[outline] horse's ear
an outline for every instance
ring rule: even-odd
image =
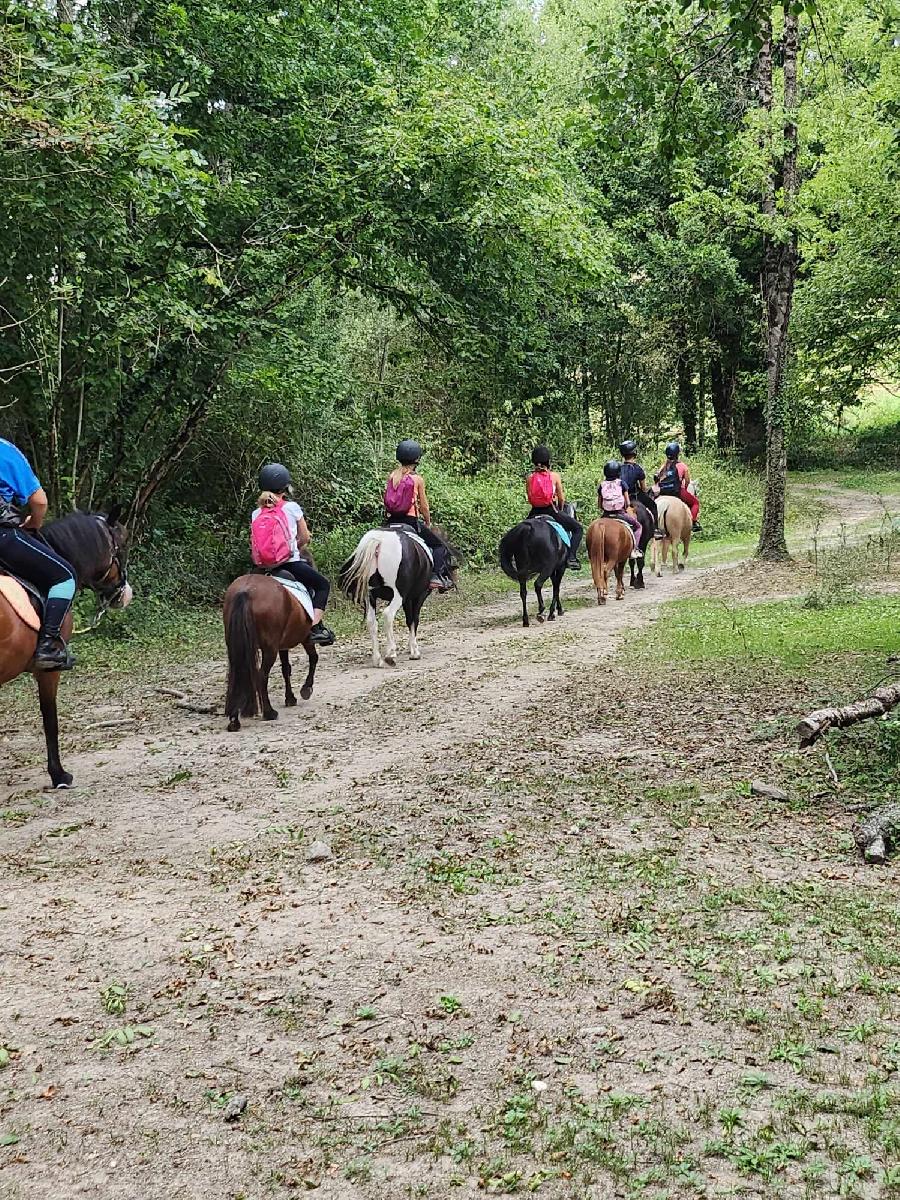
[[[120,503],[116,502],[111,505],[111,506],[105,518],[108,525],[113,526],[118,523],[123,511],[123,507]]]

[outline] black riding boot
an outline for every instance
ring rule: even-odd
[[[71,606],[68,601],[55,598],[47,601],[45,609],[44,621],[39,635],[33,662],[34,669],[44,671],[58,671],[71,670],[77,661],[63,639],[61,633],[61,626]]]
[[[330,646],[334,644],[336,639],[334,632],[324,625],[324,621],[320,621],[313,626],[311,632],[311,640],[315,645],[322,646]]]

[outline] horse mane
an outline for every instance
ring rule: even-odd
[[[111,533],[102,514],[77,510],[47,524],[42,531],[49,545],[73,567],[78,578],[83,581],[92,577],[109,556],[110,546],[109,538]]]

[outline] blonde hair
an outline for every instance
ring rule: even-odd
[[[266,490],[260,493],[257,499],[257,507],[261,509],[274,507],[280,502],[281,497],[274,492]]]

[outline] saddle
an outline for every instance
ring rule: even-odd
[[[542,515],[531,518],[536,521],[541,521],[549,524],[560,539],[566,548],[571,548],[571,536],[568,531],[550,516]]]
[[[37,632],[41,626],[46,598],[34,584],[5,570],[0,569],[0,592],[23,622]]]
[[[604,512],[601,513],[601,519],[606,519],[617,520],[628,528],[629,532],[633,532],[633,528],[625,517],[624,512]]]
[[[402,522],[390,523],[383,527],[388,531],[400,534],[405,535],[413,540],[424,549],[433,565],[433,555],[432,550],[420,535],[416,532],[408,525]]]

